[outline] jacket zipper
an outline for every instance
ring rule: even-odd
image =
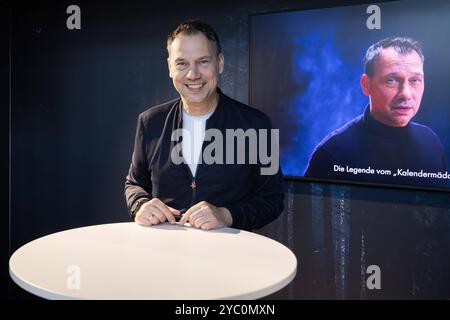
[[[195,206],[196,193],[198,186],[198,185],[194,176],[191,173],[192,177],[191,183],[190,185],[192,192],[191,203],[190,207],[192,207],[194,204]],[[205,131],[209,128],[208,124],[209,120],[210,119],[206,119],[205,126]],[[203,153],[205,141],[203,141],[202,143],[201,158],[203,155]],[[200,164],[197,164],[197,171],[198,169],[198,165]],[[189,167],[188,170],[190,173]]]
[[[192,194],[191,203],[190,207],[191,207],[195,204],[196,192],[198,186],[197,185],[196,180],[195,182],[195,177],[192,177],[192,181],[190,186],[192,190]]]
[[[192,194],[191,203],[190,207],[192,207],[194,205],[195,205],[196,194],[198,186],[194,175],[193,174],[192,179],[190,186],[192,190]],[[205,126],[205,131],[209,128],[208,124],[209,120],[210,119],[206,119]],[[203,141],[202,144],[202,148],[200,157],[204,156],[203,155],[203,153],[205,141]],[[199,163],[198,165],[197,163],[197,171],[198,169]]]

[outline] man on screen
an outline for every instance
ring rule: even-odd
[[[169,75],[180,97],[174,100],[152,108],[140,114],[138,123],[132,160],[125,184],[125,197],[132,219],[138,223],[147,226],[159,224],[166,221],[173,223],[184,212],[179,224],[188,222],[194,227],[202,229],[212,229],[229,226],[241,229],[251,230],[260,228],[277,218],[283,210],[284,193],[278,158],[271,174],[263,174],[261,169],[267,164],[262,161],[229,164],[229,161],[241,156],[239,146],[232,154],[226,153],[226,162],[207,163],[203,156],[210,146],[206,146],[207,134],[211,132],[219,133],[223,136],[230,131],[245,132],[264,130],[271,131],[271,122],[265,114],[228,97],[218,88],[219,78],[224,68],[224,58],[217,33],[208,24],[197,21],[186,21],[168,36],[167,42]],[[181,145],[183,163],[178,163],[176,148]],[[181,142],[173,137],[182,128]],[[214,140],[215,145],[219,147],[226,142]],[[256,149],[250,151],[250,158],[255,156]],[[267,144],[264,150],[271,149],[271,142]],[[278,151],[271,155],[278,157]],[[225,152],[229,152],[227,139],[227,147]]]
[[[365,181],[387,183],[432,186],[448,186],[447,167],[443,147],[439,139],[431,129],[425,126],[411,121],[420,109],[425,85],[424,68],[424,57],[419,43],[411,38],[396,37],[384,39],[372,45],[367,51],[364,59],[365,73],[361,76],[360,83],[363,93],[368,96],[370,102],[364,113],[328,135],[315,149],[310,159],[304,176],[316,178]]]

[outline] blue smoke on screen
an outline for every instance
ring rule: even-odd
[[[294,81],[300,87],[304,89],[288,101],[289,117],[297,120],[298,130],[290,132],[289,137],[290,144],[282,146],[281,157],[281,165],[284,174],[290,176],[303,176],[310,157],[314,149],[328,134],[362,113],[369,100],[362,92],[359,83],[362,70],[362,62],[347,60],[340,53],[339,46],[332,28],[322,29],[294,38],[294,49],[292,63]]]

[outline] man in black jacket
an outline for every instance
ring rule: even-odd
[[[132,160],[125,184],[125,196],[131,216],[137,223],[148,226],[166,222],[175,223],[178,216],[180,225],[188,222],[196,228],[211,229],[229,226],[249,230],[258,229],[277,218],[283,210],[284,195],[281,172],[279,168],[277,131],[272,131],[270,119],[263,113],[232,99],[223,94],[218,87],[219,76],[224,70],[224,57],[217,34],[209,25],[198,21],[187,21],[170,34],[167,41],[169,74],[180,98],[149,109],[139,116]]]

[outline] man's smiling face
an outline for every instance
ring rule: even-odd
[[[172,79],[174,86],[182,98],[184,103],[189,105],[207,109],[211,107],[217,97],[217,90],[219,79],[219,75],[223,72],[224,60],[222,53],[217,54],[215,44],[207,39],[201,32],[193,35],[187,35],[179,34],[169,46],[169,55],[168,59],[169,75]]]

